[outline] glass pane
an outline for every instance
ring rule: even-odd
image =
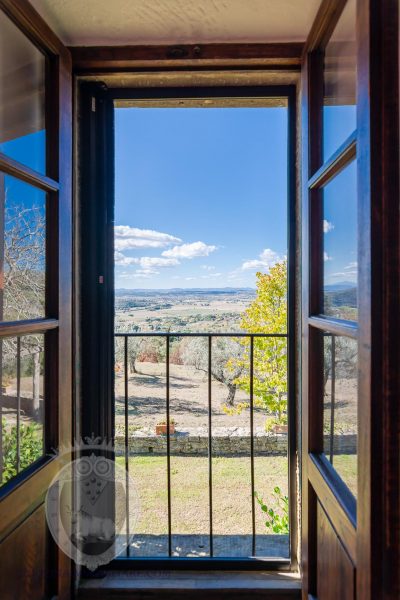
[[[168,513],[166,396],[169,391],[171,425],[170,434],[171,550],[173,557],[252,557],[285,557],[289,556],[287,425],[287,342],[283,336],[287,327],[287,107],[218,107],[217,100],[197,100],[198,108],[182,100],[179,108],[119,106],[115,111],[115,198],[115,331],[129,336],[129,410],[129,464],[140,498],[140,517],[130,550],[131,556],[160,557],[168,554]],[[118,460],[123,460],[124,398],[123,355],[117,335],[115,413]],[[254,487],[252,481],[250,395],[250,380],[254,386]],[[254,371],[250,375],[250,344],[248,334],[277,333],[277,338],[254,338]],[[170,340],[168,389],[166,373],[166,331]],[[132,196],[140,198],[132,212]],[[253,502],[254,506],[255,542],[253,549]],[[151,177],[156,167],[159,177]]]
[[[0,457],[1,464],[0,475],[0,485],[3,485],[34,462],[44,454],[43,436],[44,432],[44,395],[43,384],[44,362],[44,334],[36,334],[30,336],[7,338],[0,340],[0,371],[1,375],[0,410],[1,414]]]
[[[3,223],[3,231],[0,230],[0,239],[4,239],[0,246],[0,273],[2,273],[0,289],[0,321],[11,321],[44,317],[45,313],[45,270],[46,196],[44,192],[10,176],[5,176],[0,173],[0,229]]]
[[[357,181],[356,162],[354,161],[325,186],[323,193],[323,253],[324,275],[324,313],[333,317],[349,320],[357,320]]]
[[[255,508],[256,541],[255,554],[259,557],[277,557],[289,558],[289,512],[288,489],[288,422],[287,401],[288,381],[287,358],[287,339],[278,338],[254,338],[254,402]]]
[[[356,57],[355,34],[356,10],[356,0],[348,0],[340,19],[325,50],[324,75],[323,143],[324,160],[329,158],[356,128]]]
[[[163,557],[168,556],[167,453],[166,427],[159,426],[166,423],[166,396],[165,392],[166,366],[166,342],[164,338],[128,337],[127,346],[128,420],[129,452],[129,472],[135,483],[140,508],[134,530],[130,530],[132,539],[129,551],[130,556],[152,556]],[[115,342],[115,445],[118,464],[124,465],[125,441],[125,358],[124,349],[125,339],[116,337]],[[135,509],[135,498],[130,494],[130,508]]]
[[[325,332],[324,337],[324,451],[333,466],[355,497],[357,496],[357,427],[358,423],[357,410],[357,396],[358,392],[357,377],[357,364],[358,358],[357,341],[343,336],[336,336]]]
[[[45,173],[45,143],[46,139],[45,128],[45,78],[46,58],[18,28],[12,23],[4,13],[0,12],[0,152],[42,173]]]

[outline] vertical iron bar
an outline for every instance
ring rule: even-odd
[[[251,469],[251,492],[252,514],[252,556],[255,556],[256,552],[256,539],[255,516],[255,499],[254,492],[255,494],[254,457],[254,338],[251,334],[250,339],[250,447]]]
[[[333,334],[331,337],[331,403],[330,426],[330,461],[333,466],[334,444],[334,433],[335,393],[335,384],[336,370],[335,363],[336,359],[335,354],[335,337]]]
[[[167,497],[168,505],[168,555],[172,557],[172,544],[171,521],[171,476],[170,453],[170,376],[169,353],[170,349],[169,336],[167,333],[166,338],[166,410],[167,432],[166,431],[167,439],[167,483],[168,493]]]
[[[126,335],[124,338],[124,377],[125,399],[125,404],[124,408],[125,412],[125,454],[126,488],[126,539],[127,547],[126,552],[128,558],[130,555],[130,539],[129,498],[129,434],[128,427],[129,423],[128,414],[128,338]]]
[[[21,340],[19,336],[17,338],[17,396],[17,405],[16,428],[16,436],[17,434],[16,443],[16,470],[19,474],[21,465],[20,464],[20,425],[21,403]]]
[[[0,173],[0,255],[0,320],[4,321],[4,238],[5,204],[6,199],[5,196],[5,177],[4,173]],[[3,342],[0,338],[0,483],[4,482],[3,481],[4,463],[3,450],[3,406],[4,401],[3,396],[3,348]]]
[[[212,366],[212,337],[210,334],[208,337],[208,456],[209,495],[209,520],[210,534],[209,547],[210,557],[213,557],[213,510],[212,477],[212,376],[211,372]]]

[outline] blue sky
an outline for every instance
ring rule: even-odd
[[[46,138],[44,129],[0,144],[0,151],[20,162],[41,173],[45,173],[46,164],[45,147],[45,142]],[[13,214],[15,209],[21,210],[35,207],[43,218],[45,217],[45,210],[46,196],[45,192],[14,177],[5,175],[6,208]],[[6,232],[10,225],[6,219],[5,226]]]
[[[45,173],[46,161],[46,153],[45,149],[46,139],[46,135],[45,130],[41,130],[1,143],[0,144],[0,151],[8,156],[41,173]]]
[[[270,266],[287,255],[287,110],[283,108],[219,108],[196,109],[124,108],[115,110],[116,152],[115,220],[116,226],[116,287],[133,288],[210,287],[254,287],[256,270],[267,272]],[[324,262],[325,284],[357,281],[357,258],[356,163],[354,162],[326,186],[324,196]],[[40,131],[0,145],[1,151],[42,173],[45,169],[45,131]],[[354,107],[337,107],[324,110],[325,132],[325,152],[334,150],[351,132],[355,122]],[[8,202],[26,206],[43,206],[43,193],[14,178],[6,177]]]
[[[354,160],[347,168],[342,171],[325,187],[323,211],[324,245],[324,281],[326,285],[330,285],[343,282],[355,283],[357,279],[357,211],[356,164]]]
[[[116,235],[116,287],[133,288],[210,287],[255,287],[255,271],[264,270],[287,254],[287,108],[233,108],[227,109],[165,108],[123,108],[115,110],[116,142],[116,164],[115,213]]]
[[[116,288],[227,287],[254,287],[256,270],[267,272],[270,266],[287,255],[287,108],[120,108],[115,110],[116,152],[115,222],[116,226]],[[356,175],[354,162],[326,187],[324,206],[324,257],[325,285],[356,281],[357,256],[356,241]],[[339,106],[325,111],[325,154],[335,150],[351,132],[354,125],[354,108]]]

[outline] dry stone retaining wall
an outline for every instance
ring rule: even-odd
[[[248,456],[250,452],[250,433],[248,428],[232,427],[219,427],[212,430],[212,450],[214,455],[227,456]],[[206,428],[196,428],[183,432],[179,431],[170,435],[170,447],[171,455],[194,456],[208,456],[208,432]],[[167,449],[167,435],[155,435],[154,431],[149,429],[141,429],[129,434],[129,454],[134,455],[166,455]],[[286,455],[288,442],[287,433],[274,434],[265,432],[263,428],[256,428],[254,438],[254,452],[256,456],[264,455],[275,456]],[[334,436],[334,448],[336,454],[356,454],[357,440],[355,434],[342,434]],[[124,435],[117,435],[115,442],[117,455],[124,455]],[[325,436],[325,447],[329,447],[329,436]]]

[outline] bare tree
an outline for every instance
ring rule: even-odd
[[[34,318],[44,316],[45,290],[45,216],[43,208],[33,205],[29,207],[15,205],[7,207],[7,198],[4,216],[4,250],[3,259],[4,283],[2,320],[10,321]],[[40,356],[43,351],[43,335],[31,335],[22,337],[20,345],[20,358],[32,357],[32,385],[33,407],[34,412],[38,415],[40,404]],[[5,364],[14,361],[17,353],[17,338],[10,338],[2,339],[2,360]]]
[[[325,390],[332,373],[332,361],[333,357],[334,361],[335,377],[342,379],[353,379],[356,377],[357,363],[357,358],[358,354],[357,349],[357,345],[352,339],[341,336],[336,336],[326,335],[324,338],[324,377],[323,381]],[[333,338],[335,339],[333,348],[332,342]],[[332,356],[333,349],[334,347],[334,357]]]
[[[211,374],[214,379],[227,387],[228,393],[226,404],[233,408],[237,387],[236,379],[242,374],[244,368],[240,360],[243,354],[243,346],[234,339],[215,337],[212,344],[211,363]],[[184,363],[193,367],[200,371],[207,373],[209,368],[208,347],[208,342],[207,338],[201,337],[192,338],[186,343],[182,354]]]

